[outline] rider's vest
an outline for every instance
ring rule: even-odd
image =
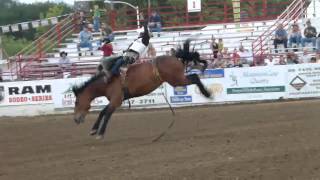
[[[147,46],[145,46],[142,42],[142,38],[138,38],[138,39],[134,41],[128,49],[129,50],[130,50],[134,51],[138,53],[140,57],[146,52]]]

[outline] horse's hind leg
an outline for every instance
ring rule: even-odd
[[[211,94],[205,87],[201,81],[198,75],[196,74],[190,74],[192,75],[187,75],[186,78],[187,78],[189,83],[192,84],[196,84],[198,87],[200,91],[204,96],[209,98],[211,95]]]
[[[211,94],[205,87],[202,83],[198,75],[196,74],[192,74],[185,76],[185,75],[178,77],[177,76],[174,80],[168,81],[170,85],[174,86],[184,86],[194,84],[196,84],[200,90],[201,93],[206,97],[211,97]]]
[[[97,132],[102,119],[105,114],[108,107],[108,104],[100,113],[97,120],[96,121],[93,126],[91,132],[90,130],[90,135],[95,135]]]

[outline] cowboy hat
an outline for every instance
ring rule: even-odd
[[[60,56],[61,58],[64,53],[66,57],[68,54],[67,52],[63,51],[61,53],[60,51]]]

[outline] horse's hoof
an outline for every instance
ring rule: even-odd
[[[97,134],[97,130],[91,130],[89,134],[90,135],[92,136]]]
[[[104,138],[104,136],[103,135],[99,135],[95,138],[98,140],[100,140]]]

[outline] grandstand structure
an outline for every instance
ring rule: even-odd
[[[230,12],[230,7],[223,6],[224,12],[222,21],[218,21],[208,20],[207,22],[197,23],[191,20],[193,18],[203,18],[204,13],[197,16],[189,17],[187,12],[186,19],[183,23],[167,23],[160,37],[155,36],[150,40],[157,52],[157,56],[168,54],[171,48],[175,48],[188,38],[194,38],[193,45],[195,50],[199,51],[204,59],[212,59],[212,52],[210,48],[211,37],[222,38],[224,42],[224,46],[230,49],[238,48],[240,44],[251,51],[253,61],[258,57],[270,53],[272,48],[272,36],[278,24],[284,24],[287,30],[294,21],[303,24],[305,18],[308,13],[309,0],[294,0],[284,4],[263,5],[266,10],[262,11],[266,14],[260,17],[256,16],[246,18],[239,22],[234,22]],[[63,51],[67,52],[72,64],[68,70],[67,75],[70,77],[74,77],[94,74],[97,66],[102,56],[102,52],[98,51],[99,41],[102,39],[100,33],[93,33],[94,37],[93,42],[94,50],[93,55],[86,53],[88,49],[82,48],[83,56],[78,56],[77,45],[78,41],[77,18],[74,13],[66,17],[31,44],[19,52],[16,56],[9,58],[2,74],[4,80],[18,80],[51,79],[61,78],[61,71],[58,65],[59,57],[59,52]],[[114,48],[114,53],[120,53],[127,48],[130,43],[138,36],[137,29],[128,28],[122,28],[115,25],[115,22],[111,22],[115,31],[115,38],[112,43]],[[319,24],[312,20],[316,26]],[[281,13],[270,13],[279,11]],[[113,17],[115,12],[111,12]]]

